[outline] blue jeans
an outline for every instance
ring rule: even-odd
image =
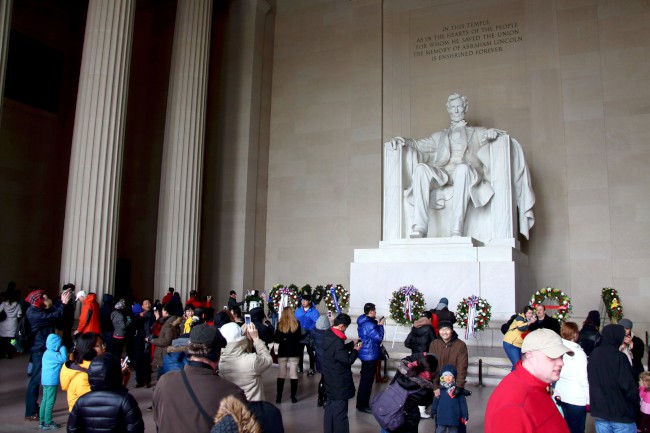
[[[43,355],[42,351],[37,353],[33,353],[31,357],[33,366],[31,375],[28,384],[25,399],[25,417],[28,417],[39,414],[37,407],[37,402],[39,394],[41,382],[42,360]]]
[[[507,342],[503,342],[503,347],[506,354],[512,364],[512,370],[514,370],[516,364],[520,361],[521,357],[521,349]]]
[[[636,433],[637,431],[635,422],[629,423],[614,422],[596,418],[595,421],[596,433]]]

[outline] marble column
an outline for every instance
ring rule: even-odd
[[[62,252],[61,284],[71,282],[79,289],[97,293],[100,299],[102,293],[113,293],[123,144],[135,0],[90,0],[86,23],[72,144]]]
[[[206,108],[212,11],[212,0],[178,0],[173,46],[164,142],[158,220],[155,277],[155,294],[162,297],[170,286],[176,288],[183,300],[188,298],[189,291],[197,289],[203,157],[205,134]]]
[[[263,91],[271,83],[265,81],[268,64],[268,46],[265,42],[267,17],[272,6],[264,0],[242,0],[233,3],[229,13],[230,25],[228,29],[226,52],[223,75],[225,79],[220,98],[219,126],[220,125],[218,145],[221,149],[219,189],[217,200],[219,204],[218,228],[212,243],[217,251],[211,264],[213,271],[212,287],[232,289],[238,291],[256,289],[263,290],[265,266],[264,249],[266,230],[266,199],[268,159],[268,127],[262,113],[270,114]],[[219,300],[227,296],[227,292],[219,294]]]
[[[7,60],[8,56],[8,45],[11,27],[11,18],[12,0],[0,0],[0,125],[2,118],[2,111],[4,96],[4,86]]]

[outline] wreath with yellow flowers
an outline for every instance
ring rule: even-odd
[[[610,287],[607,287],[602,289],[601,297],[605,306],[607,314],[610,319],[612,323],[616,323],[623,318],[623,309],[617,290]]]

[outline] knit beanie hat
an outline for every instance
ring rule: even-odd
[[[442,320],[444,321],[440,321],[438,327],[439,330],[443,328],[449,328],[453,330],[453,326],[452,322],[447,320]]]
[[[316,329],[321,330],[327,330],[331,328],[331,324],[328,317],[324,315],[321,315],[317,320],[315,325]]]
[[[31,292],[30,292],[26,298],[25,297],[25,301],[29,303],[31,305],[37,308],[39,308],[43,306],[43,298],[44,292],[41,290],[35,290]]]
[[[116,303],[114,308],[117,310],[121,310],[125,308],[125,300],[123,299],[121,299]]]
[[[245,338],[242,334],[240,326],[236,322],[231,322],[224,325],[220,328],[220,332],[225,339],[227,343],[236,342],[241,340]]]

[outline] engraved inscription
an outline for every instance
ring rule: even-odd
[[[416,40],[412,56],[427,58],[434,62],[458,58],[476,56],[502,52],[510,45],[524,41],[518,21],[494,24],[487,20],[476,20],[442,26],[438,32],[419,36]]]

